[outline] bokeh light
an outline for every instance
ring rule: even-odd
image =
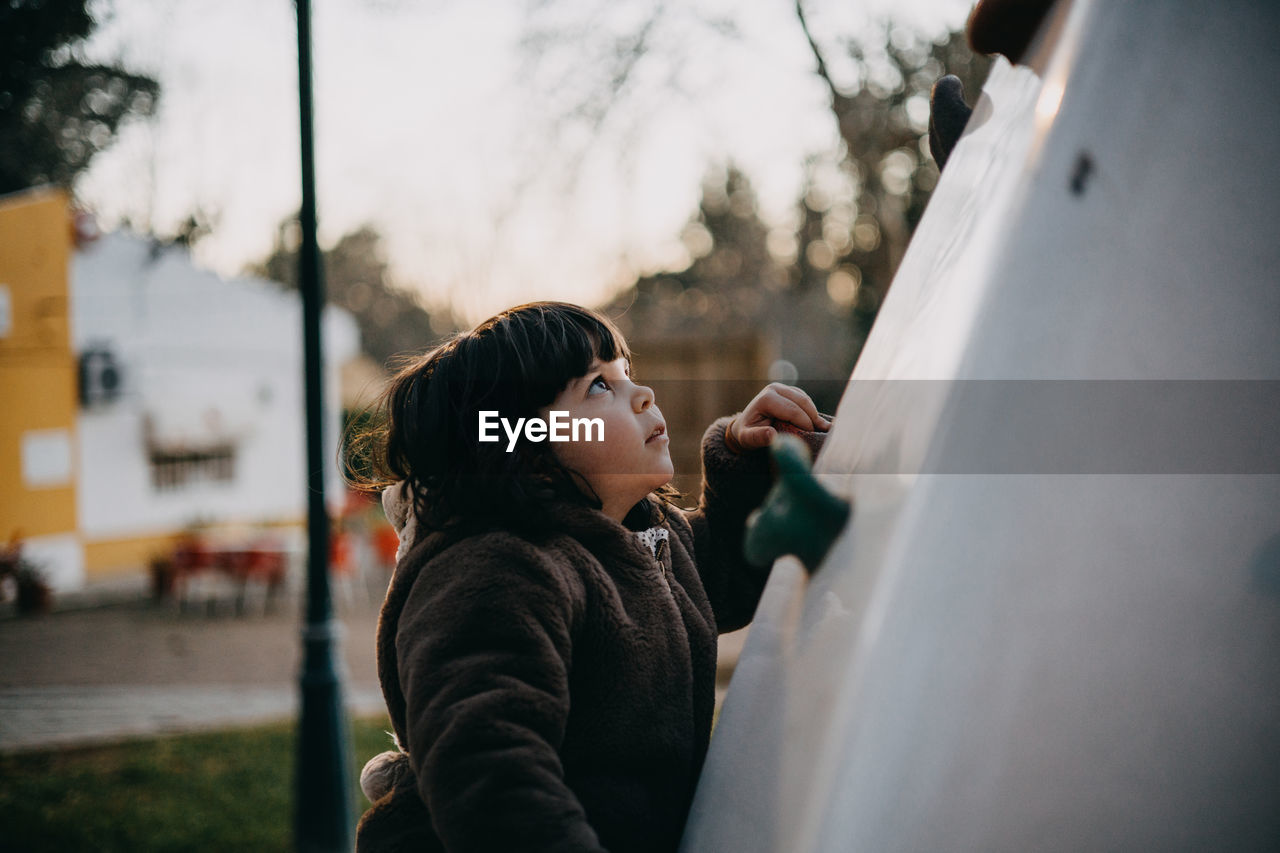
[[[841,307],[847,308],[853,305],[857,297],[857,293],[861,280],[861,271],[855,266],[844,266],[832,272],[827,278],[826,285],[827,293],[832,302]]]

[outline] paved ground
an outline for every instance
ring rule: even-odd
[[[156,607],[142,599],[109,606],[60,612],[38,617],[0,619],[0,752],[54,745],[77,745],[144,735],[285,718],[296,712],[300,661],[300,607],[286,603],[273,612],[235,615],[230,606],[215,614]],[[338,609],[343,629],[344,688],[350,713],[377,714],[383,707],[377,684],[374,651],[377,604],[345,602]]]
[[[300,660],[300,605],[285,603],[272,613],[257,608],[238,616],[227,602],[216,613],[185,611],[134,600],[28,618],[0,617],[0,752],[98,743],[131,737],[282,719],[296,714]],[[378,605],[373,596],[338,601],[338,617],[345,631],[340,646],[345,666],[343,683],[349,713],[374,715],[385,712],[375,673],[374,642]],[[722,639],[722,660],[731,667],[741,646],[741,632]],[[722,671],[722,692],[729,668]]]

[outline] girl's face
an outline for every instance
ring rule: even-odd
[[[587,441],[580,432],[578,441],[558,442],[551,445],[558,461],[582,476],[602,502],[604,514],[619,521],[646,495],[670,481],[674,473],[664,419],[655,404],[652,389],[631,382],[627,360],[619,358],[607,363],[595,359],[586,375],[570,381],[550,405],[539,412],[547,420],[551,411],[567,412],[570,419],[598,419],[603,422],[603,437],[598,428],[586,431]]]

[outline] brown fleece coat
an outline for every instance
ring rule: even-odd
[[[420,538],[396,568],[377,630],[379,674],[395,734],[407,754],[396,785],[363,816],[358,831],[358,851],[668,851],[677,848],[710,735],[714,695],[717,633],[745,626],[754,612],[768,572],[748,565],[740,557],[744,518],[762,500],[770,481],[766,451],[733,453],[724,446],[725,418],[710,427],[703,439],[704,495],[698,510],[684,511],[667,505],[665,517],[646,499],[620,524],[593,509],[564,505],[556,529],[536,541],[501,531],[452,540],[438,532]],[[632,532],[659,524],[669,531],[656,556]]]

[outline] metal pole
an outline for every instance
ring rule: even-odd
[[[305,377],[306,459],[308,474],[308,554],[306,622],[303,632],[304,658],[300,681],[300,713],[296,763],[295,844],[297,851],[349,851],[353,847],[348,739],[336,653],[341,629],[334,616],[329,581],[329,521],[324,496],[323,387],[321,321],[324,293],[317,236],[312,104],[312,87],[309,0],[296,0],[298,43],[302,195],[300,218],[302,241],[299,262],[299,286],[302,298]]]

